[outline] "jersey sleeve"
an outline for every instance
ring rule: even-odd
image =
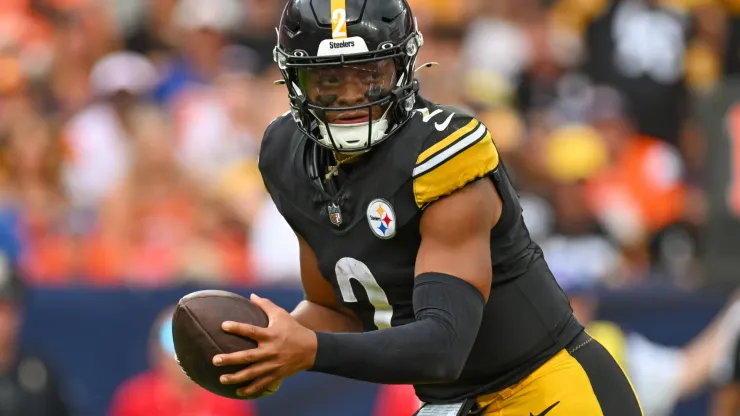
[[[486,176],[495,171],[499,164],[499,155],[491,135],[486,126],[474,118],[467,116],[458,116],[453,119],[449,126],[438,134],[435,130],[426,140],[417,158],[413,174],[413,186],[415,201],[418,207],[422,208],[438,199],[451,194],[469,183]]]

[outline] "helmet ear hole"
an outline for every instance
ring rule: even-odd
[[[293,35],[298,35],[301,29],[300,22],[296,21],[287,21],[285,24],[285,29]]]

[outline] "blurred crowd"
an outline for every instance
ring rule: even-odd
[[[256,275],[281,277],[295,272],[269,256],[282,256],[280,235],[274,234],[274,212],[265,209],[266,195],[255,163],[262,132],[270,121],[285,111],[287,99],[272,83],[278,76],[269,67],[279,2],[238,2],[230,0],[140,1],[11,1],[0,1],[0,136],[1,140],[0,243],[33,283],[155,286],[187,280],[253,283]]]
[[[5,256],[31,285],[160,287],[195,282],[210,285],[299,285],[297,240],[266,194],[256,165],[261,137],[269,122],[288,110],[286,88],[273,82],[281,77],[271,59],[283,0],[0,0],[0,253],[0,368],[7,369],[20,323],[18,290],[3,289]],[[587,291],[598,285],[617,286],[668,284],[686,289],[701,286],[704,279],[702,232],[708,218],[707,129],[695,110],[698,101],[722,88],[724,81],[740,73],[740,0],[410,0],[425,40],[418,63],[439,62],[417,73],[425,98],[467,107],[488,126],[519,191],[526,222],[583,322],[592,329],[596,304]],[[656,415],[668,414],[675,400],[693,395],[708,379],[718,344],[713,324],[681,350],[663,348],[633,334],[616,337],[613,328],[601,325],[602,343],[624,349],[629,373]],[[167,308],[154,323],[149,342],[150,370],[122,383],[110,407],[111,415],[180,414],[197,402],[199,411],[244,416],[257,414],[255,409],[196,394],[173,361]],[[18,403],[31,403],[42,414],[69,415],[53,371],[35,356],[22,356],[0,376],[0,413],[35,414]],[[410,414],[419,401],[406,386],[383,391],[378,402],[379,415]],[[44,384],[28,383],[41,373]]]
[[[296,240],[264,192],[256,163],[262,133],[271,120],[287,111],[286,89],[272,83],[280,77],[271,60],[282,0],[4,0],[0,2],[0,247],[35,285],[70,284],[156,286],[192,281],[237,284],[297,284]],[[417,72],[425,96],[436,101],[467,106],[495,133],[495,141],[519,189],[531,234],[540,242],[558,279],[576,284],[597,282],[622,286],[666,281],[687,288],[701,284],[701,245],[697,236],[706,218],[704,132],[691,110],[694,100],[740,70],[740,3],[729,0],[412,0],[425,41],[419,61],[440,64]]]

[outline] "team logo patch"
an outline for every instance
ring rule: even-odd
[[[392,206],[386,201],[382,199],[375,199],[368,205],[367,212],[368,221],[371,229],[376,236],[382,239],[389,239],[396,235],[396,218]]]
[[[329,217],[331,223],[336,226],[340,226],[343,221],[341,211],[338,205],[334,203],[328,205],[327,209]]]

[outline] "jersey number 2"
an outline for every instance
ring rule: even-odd
[[[334,39],[345,38],[347,37],[346,26],[346,10],[342,8],[338,8],[333,11],[332,15],[333,31],[332,35]]]
[[[353,279],[359,282],[363,287],[367,293],[368,299],[375,309],[374,318],[374,323],[378,329],[388,328],[391,327],[391,321],[393,313],[393,309],[389,302],[386,294],[377,281],[367,266],[362,262],[353,258],[346,257],[339,260],[335,267],[335,272],[340,290],[344,301],[348,303],[354,303],[358,302],[351,285],[351,280]]]

